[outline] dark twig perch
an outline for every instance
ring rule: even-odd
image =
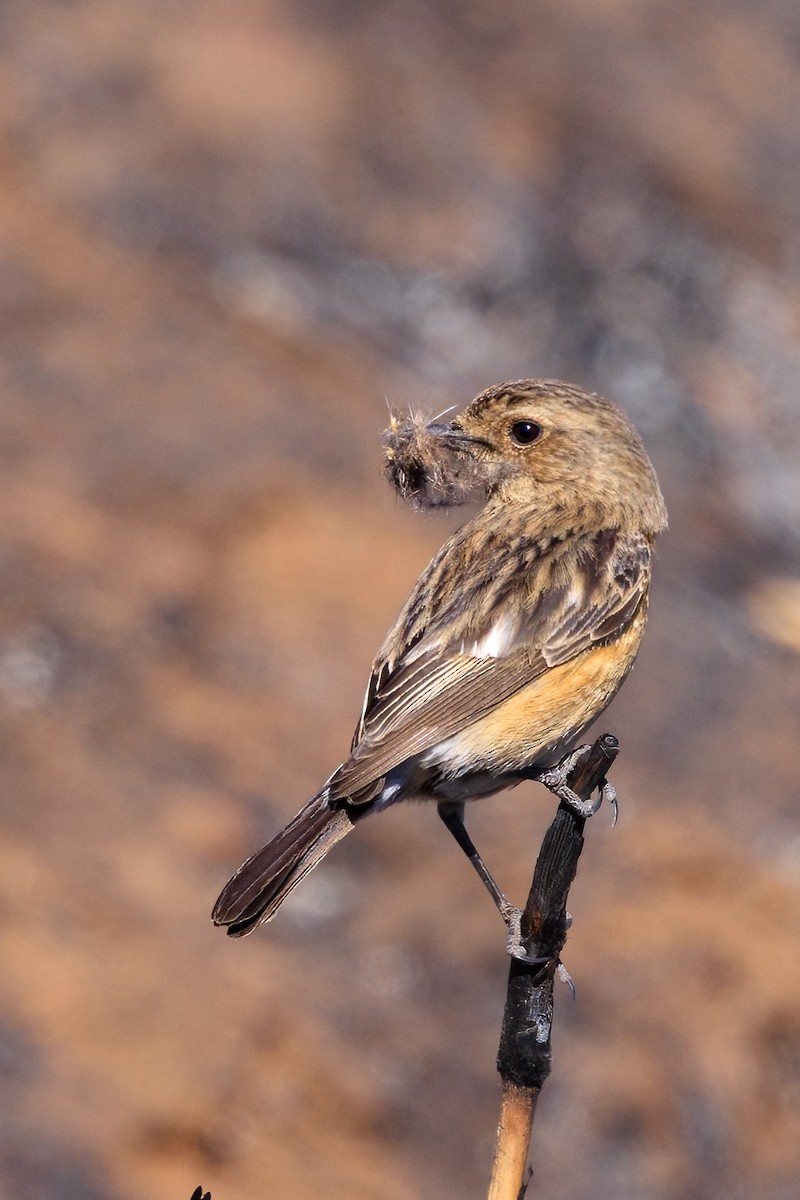
[[[529,957],[545,961],[533,964],[512,958],[498,1057],[498,1068],[502,1081],[502,1107],[488,1200],[517,1200],[525,1194],[524,1177],[536,1105],[540,1090],[550,1071],[554,981],[567,933],[567,898],[582,848],[585,819],[562,802],[543,840],[522,920],[522,936]],[[612,734],[602,735],[574,767],[568,779],[569,786],[582,799],[587,800],[600,785],[618,753],[618,742]]]

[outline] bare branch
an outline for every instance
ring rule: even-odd
[[[489,1200],[519,1200],[526,1192],[524,1177],[536,1104],[541,1088],[550,1072],[554,979],[568,931],[567,900],[583,845],[585,818],[562,801],[543,839],[522,921],[522,936],[531,962],[512,958],[498,1056],[503,1095]],[[619,750],[617,739],[608,733],[598,738],[571,770],[567,780],[569,788],[584,802],[602,783]]]

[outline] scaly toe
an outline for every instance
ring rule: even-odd
[[[569,786],[567,780],[577,764],[592,749],[588,745],[580,747],[561,760],[557,765],[538,774],[537,779],[563,803],[579,816],[585,819],[595,814],[605,799],[609,805],[612,813],[612,826],[616,824],[618,809],[616,791],[606,778],[601,781],[596,801],[584,800]]]
[[[522,938],[521,929],[522,911],[509,903],[501,910],[508,929],[507,941],[506,945],[508,954],[519,961],[534,965],[540,965],[549,961],[548,957],[535,957],[528,954]]]

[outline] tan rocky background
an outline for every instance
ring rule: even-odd
[[[794,0],[563,0],[535,3],[278,0],[5,0],[0,13],[0,561],[0,1195],[18,1200],[186,1200],[199,1182],[218,1200],[477,1198],[485,1193],[499,1097],[493,1063],[506,974],[500,922],[432,811],[411,807],[360,828],[269,929],[238,943],[212,928],[207,914],[230,869],[290,815],[340,760],[353,728],[370,659],[407,589],[451,526],[402,511],[379,475],[379,440],[389,403],[443,409],[506,377],[561,375],[617,398],[640,426],[662,477],[673,521],[660,555],[649,635],[636,672],[603,723],[620,737],[621,822],[593,821],[578,882],[567,959],[579,1000],[559,995],[554,1073],[539,1108],[534,1195],[554,1200],[788,1200],[800,1190],[800,133],[800,10]],[[474,834],[510,893],[521,899],[552,802],[532,784],[474,809]]]

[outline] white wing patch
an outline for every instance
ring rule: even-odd
[[[506,613],[495,622],[482,637],[476,640],[466,652],[472,657],[481,658],[499,658],[508,652],[514,640],[515,624],[510,614]]]

